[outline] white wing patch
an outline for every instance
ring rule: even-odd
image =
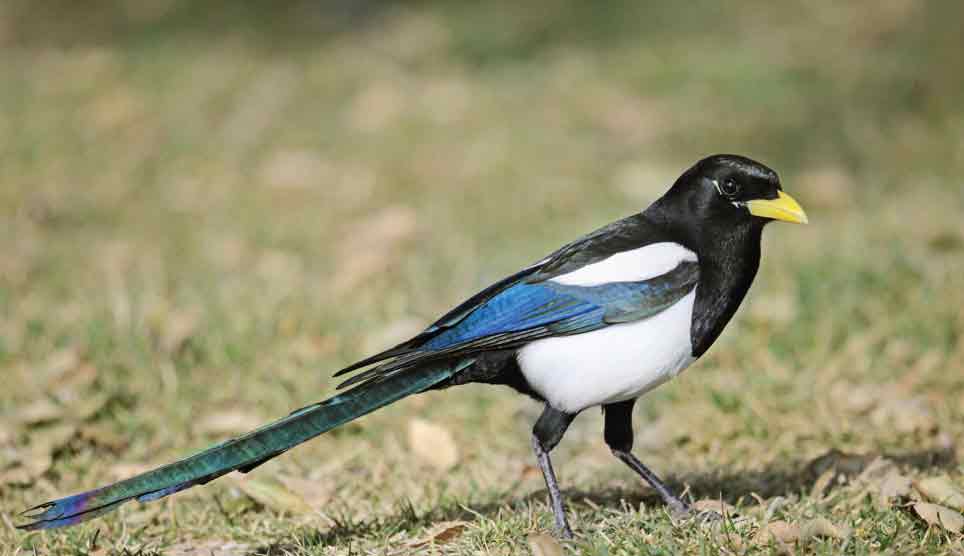
[[[667,273],[677,267],[681,261],[697,261],[696,253],[674,242],[659,242],[635,249],[618,253],[596,263],[590,264],[569,273],[552,278],[551,281],[566,285],[591,287],[614,282],[643,281]]]

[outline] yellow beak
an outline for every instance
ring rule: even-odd
[[[794,223],[807,224],[808,220],[806,213],[796,200],[782,191],[779,190],[777,199],[759,199],[746,202],[750,213],[756,216]]]

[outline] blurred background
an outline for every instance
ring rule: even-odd
[[[328,395],[336,368],[409,336],[469,294],[604,223],[646,207],[693,161],[718,151],[744,154],[770,165],[809,212],[811,225],[769,227],[761,273],[745,306],[703,363],[651,396],[636,418],[645,462],[699,485],[719,475],[732,480],[705,485],[702,493],[785,495],[809,488],[803,466],[831,448],[860,454],[895,453],[954,462],[964,424],[964,262],[964,100],[962,2],[889,1],[744,3],[533,0],[529,2],[252,1],[121,0],[91,2],[5,0],[0,7],[0,375],[8,379],[0,395],[0,508],[8,525],[22,507],[155,465]],[[539,408],[500,389],[468,388],[418,397],[321,439],[265,469],[312,505],[340,518],[294,525],[257,509],[220,510],[211,497],[240,498],[232,486],[178,497],[179,530],[171,506],[127,510],[129,547],[193,539],[302,539],[307,553],[351,538],[375,548],[396,534],[417,535],[433,518],[405,522],[409,514],[453,518],[438,506],[485,506],[454,550],[525,543],[511,528],[550,527],[538,475],[533,475],[526,436]],[[562,481],[584,493],[610,493],[593,504],[612,509],[643,489],[607,454],[594,411],[559,448]],[[85,547],[94,526],[47,537],[0,532],[0,547]],[[421,425],[454,456],[441,462],[419,459]],[[580,505],[587,528],[606,511]],[[97,522],[118,536],[123,520]],[[790,511],[809,512],[805,496]],[[891,511],[878,520],[908,520]]]

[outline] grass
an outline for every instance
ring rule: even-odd
[[[772,226],[766,233],[763,267],[746,304],[709,355],[679,379],[651,394],[635,413],[640,457],[697,499],[724,499],[750,519],[716,528],[672,523],[655,497],[606,452],[596,411],[581,416],[554,455],[578,536],[567,549],[581,554],[766,554],[781,547],[753,542],[758,527],[777,519],[801,524],[820,516],[853,531],[847,539],[820,537],[785,548],[798,554],[938,554],[964,551],[960,536],[924,525],[904,503],[879,505],[867,463],[880,454],[912,480],[943,474],[961,486],[964,371],[964,193],[964,82],[950,69],[962,48],[960,7],[948,4],[807,2],[725,8],[699,1],[678,12],[627,1],[598,6],[545,0],[534,3],[273,3],[99,2],[84,10],[59,2],[9,2],[0,11],[0,206],[0,376],[9,378],[0,398],[0,552],[7,554],[190,554],[188,547],[237,554],[526,553],[529,534],[551,531],[551,514],[527,444],[538,407],[504,390],[473,386],[411,398],[313,442],[260,469],[254,478],[279,477],[319,512],[282,511],[292,503],[254,501],[231,479],[62,532],[22,534],[11,527],[24,507],[157,465],[323,397],[333,389],[332,371],[413,332],[474,291],[586,231],[648,205],[687,164],[711,152],[742,152],[774,166],[811,215],[810,227]],[[415,417],[446,427],[460,453],[456,468],[440,472],[410,447],[407,427]],[[469,523],[461,535],[434,549],[409,545],[448,520]]]

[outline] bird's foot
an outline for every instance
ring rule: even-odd
[[[696,524],[701,527],[710,526],[722,522],[725,517],[720,513],[711,509],[702,509],[696,508],[674,497],[665,501],[667,505],[672,520],[679,523],[686,522],[691,522]]]
[[[570,540],[574,538],[574,534],[568,523],[565,523],[561,526],[556,526],[556,533],[558,537],[564,540]]]
[[[681,521],[689,519],[693,515],[693,511],[690,505],[677,498],[674,496],[664,496],[664,502],[673,521]]]
[[[703,510],[694,512],[692,518],[697,525],[702,527],[711,526],[720,523],[725,520],[723,515],[713,510]]]
[[[671,516],[674,522],[679,523],[691,523],[702,528],[717,529],[724,526],[724,524],[741,527],[749,521],[747,517],[734,513],[727,512],[723,513],[715,509],[703,508],[704,509],[689,506],[681,513],[671,511]]]

